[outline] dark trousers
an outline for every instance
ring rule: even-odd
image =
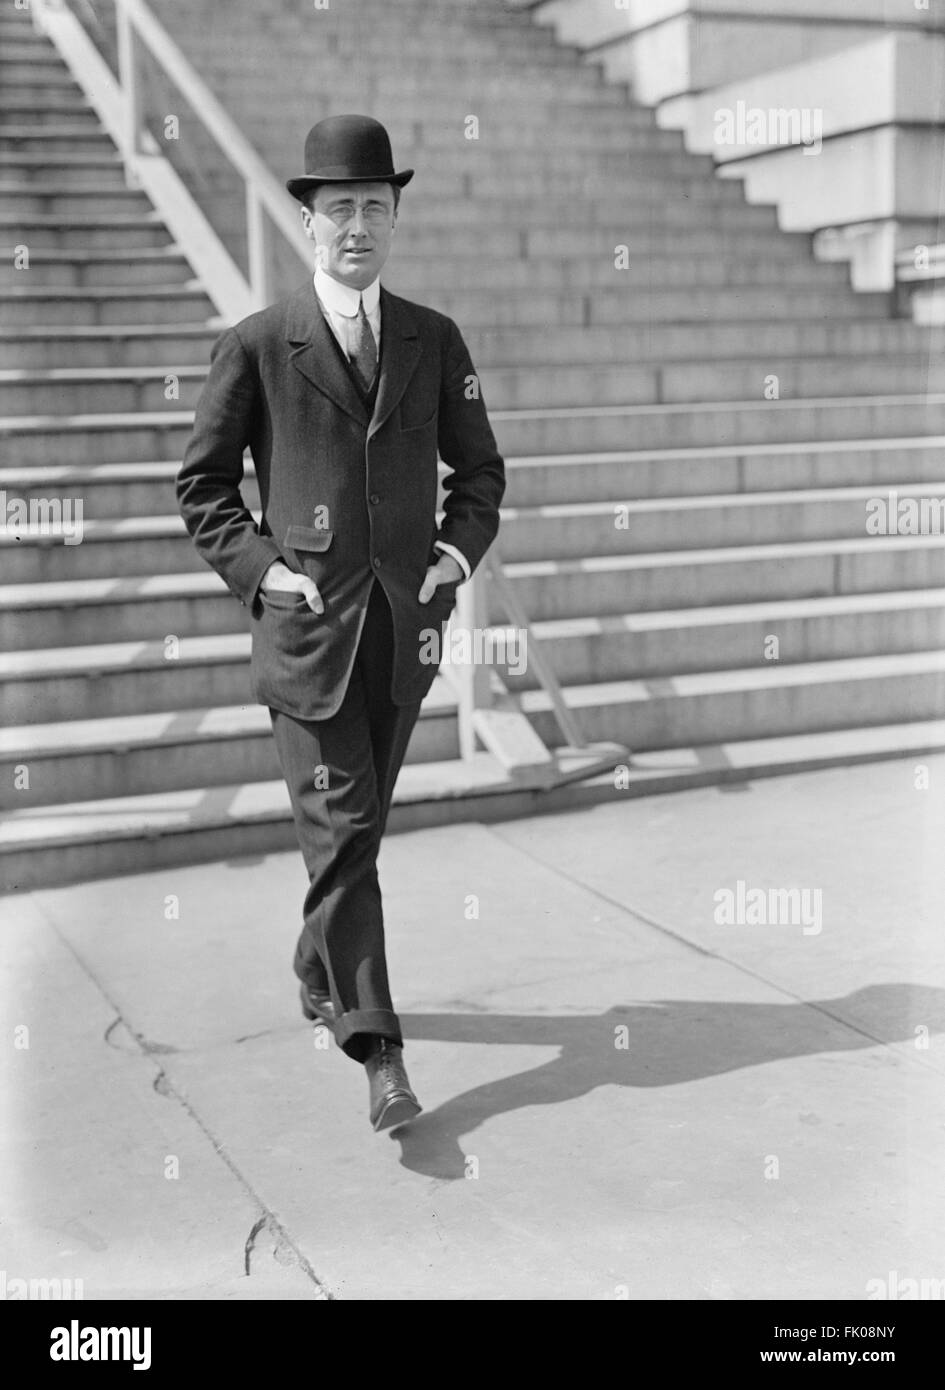
[[[362,1062],[373,1037],[382,1036],[402,1045],[400,1025],[391,1000],[386,962],[382,905],[376,862],[395,783],[421,704],[398,707],[390,699],[393,652],[393,629],[390,607],[381,584],[374,581],[351,676],[340,710],[328,720],[302,721],[271,708],[272,727],[282,771],[289,790],[299,843],[311,881],[303,908],[304,925],[295,952],[294,971],[309,986],[330,992],[338,1021],[334,1036],[347,1055]]]

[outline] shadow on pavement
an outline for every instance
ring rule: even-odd
[[[401,1014],[407,1044],[412,1040],[504,1045],[557,1046],[561,1052],[546,1063],[464,1092],[390,1134],[402,1146],[401,1163],[413,1171],[444,1180],[464,1179],[466,1158],[458,1140],[500,1114],[535,1105],[556,1104],[581,1097],[599,1086],[659,1087],[679,1084],[765,1063],[828,1052],[844,1052],[921,1038],[922,1033],[945,1032],[945,989],[892,983],[866,987],[841,997],[782,1004],[717,1001],[668,1000],[614,1007],[598,1015]]]

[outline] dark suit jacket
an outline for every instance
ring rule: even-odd
[[[469,388],[474,369],[461,335],[450,318],[381,290],[381,350],[376,401],[372,417],[335,343],[310,281],[294,295],[227,330],[217,342],[176,487],[180,509],[198,551],[251,611],[253,687],[257,700],[296,717],[321,720],[337,712],[347,684],[373,579],[379,579],[391,604],[396,644],[391,695],[398,706],[423,699],[437,670],[421,663],[421,632],[443,625],[455,601],[457,583],[441,586],[426,606],[416,599],[437,538],[456,546],[475,568],[498,530],[498,507],[504,491],[504,469],[479,391]],[[275,559],[315,579],[326,609],[317,617],[299,595],[258,592],[262,574]],[[261,494],[262,520],[258,529],[240,494],[244,448],[250,446]],[[449,469],[442,528],[436,526],[438,452]]]

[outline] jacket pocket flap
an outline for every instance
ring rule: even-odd
[[[284,543],[287,547],[298,550],[317,552],[323,552],[329,548],[334,534],[332,530],[296,525],[291,525],[287,527]]]

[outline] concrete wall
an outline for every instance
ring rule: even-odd
[[[776,204],[783,228],[816,232],[818,252],[828,259],[850,259],[857,288],[890,289],[895,282],[895,254],[918,242],[941,240],[945,174],[945,2],[917,0],[649,0],[542,0],[532,8],[538,22],[554,25],[559,37],[583,49],[612,80],[626,82],[636,100],[656,108],[661,126],[683,129],[689,149],[714,155],[723,176],[744,178],[749,201]],[[775,120],[748,125],[747,114],[791,111],[804,118],[807,150]],[[727,112],[734,116],[735,136],[724,129]]]
[[[928,0],[929,9],[916,9],[914,0],[624,0],[556,0],[520,1],[530,7],[538,22],[554,25],[561,39],[592,53],[615,80],[628,81],[639,100],[652,105],[670,96],[701,91],[732,80],[833,53],[896,27],[905,32],[945,30],[945,15],[940,0]]]

